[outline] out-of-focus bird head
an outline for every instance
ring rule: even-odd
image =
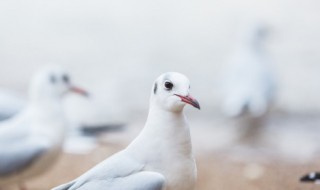
[[[183,107],[187,104],[189,104],[196,108],[200,109],[200,106],[197,100],[193,98],[190,94],[190,83],[188,79],[185,75],[175,72],[169,72],[163,74],[156,79],[153,86],[151,98],[151,106],[156,106],[169,111],[176,112],[182,111]]]
[[[36,73],[31,82],[30,91],[30,98],[34,100],[45,99],[58,99],[62,97],[69,92],[74,92],[88,97],[88,93],[84,90],[78,87],[74,86],[71,80],[70,76],[66,70],[61,67],[57,65],[50,65],[41,70],[37,73]]]
[[[269,28],[268,27],[265,23],[256,21],[247,25],[243,32],[242,37],[244,41],[244,43],[254,48],[259,48],[261,47],[263,42],[265,41],[268,36],[269,32]]]

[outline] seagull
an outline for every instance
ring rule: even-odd
[[[320,184],[320,173],[318,172],[312,172],[308,174],[303,176],[303,177],[300,178],[300,181],[303,182],[307,182],[311,183]]]
[[[190,84],[188,78],[182,74],[174,72],[168,72],[159,76],[154,83],[151,94],[149,111],[147,120],[143,129],[137,137],[131,143],[128,147],[105,160],[74,180],[70,182],[52,189],[53,190],[88,190],[97,189],[120,190],[164,190],[194,190],[197,174],[195,161],[193,157],[192,150],[189,126],[183,111],[185,105],[189,104],[200,110],[199,102],[189,94]]]
[[[246,29],[240,37],[240,41],[237,48],[224,69],[224,97],[223,110],[226,115],[230,117],[236,117],[245,114],[251,115],[253,117],[259,117],[264,115],[267,111],[273,100],[275,92],[275,79],[268,59],[263,47],[262,43],[266,35],[267,31],[266,27],[260,23],[251,23]]]
[[[231,56],[224,69],[224,78],[222,82],[223,88],[223,94],[222,109],[225,116],[232,122],[236,122],[235,128],[232,130],[236,130],[238,140],[249,142],[249,144],[257,144],[254,141],[258,140],[266,118],[274,100],[276,89],[275,79],[270,62],[263,47],[263,42],[267,32],[266,26],[261,23],[254,22],[247,25],[245,30],[241,33],[238,45],[235,50],[234,54]]]
[[[20,113],[14,117],[4,122],[0,123],[0,189],[17,183],[21,190],[27,189],[23,183],[29,178],[40,174],[47,170],[57,159],[63,143],[66,125],[62,108],[62,98],[67,92],[72,91],[85,95],[88,95],[84,90],[72,85],[68,73],[63,69],[58,66],[48,66],[36,74],[31,82],[29,90],[29,102],[25,109]]]

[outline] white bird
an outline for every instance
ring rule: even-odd
[[[263,43],[267,30],[265,26],[260,23],[254,22],[246,26],[246,28],[240,34],[240,38],[237,46],[236,46],[234,54],[232,54],[224,69],[224,77],[221,83],[223,88],[223,94],[222,109],[225,115],[229,118],[231,118],[231,123],[228,125],[235,125],[232,129],[236,135],[232,137],[234,140],[241,141],[254,145],[261,140],[263,126],[273,102],[276,90],[275,85],[275,78],[270,63],[269,59],[264,49]]]
[[[239,43],[234,53],[231,57],[225,68],[223,84],[224,86],[224,98],[223,111],[227,116],[234,117],[242,115],[246,113],[253,117],[261,117],[267,112],[273,100],[275,92],[275,79],[267,56],[263,48],[262,42],[266,34],[266,28],[258,22],[246,27],[246,29],[240,37]]]
[[[52,189],[55,190],[90,190],[94,189],[123,190],[194,190],[196,179],[197,174],[195,162],[193,157],[189,127],[183,112],[184,105],[189,104],[200,109],[199,103],[195,99],[191,97],[189,92],[190,86],[189,81],[183,74],[172,72],[168,72],[160,76],[154,83],[150,101],[149,114],[144,128],[135,140],[125,149],[105,160],[78,178],[68,183]]]
[[[68,73],[58,66],[50,66],[36,74],[31,83],[29,94],[29,101],[27,107],[18,115],[0,124],[0,189],[14,184],[18,184],[20,189],[25,189],[23,182],[28,178],[36,176],[47,170],[57,159],[64,139],[66,124],[63,112],[61,99],[68,91],[74,91],[85,95],[85,91],[72,86]]]

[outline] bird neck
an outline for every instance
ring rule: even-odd
[[[49,98],[47,99],[31,99],[29,105],[29,107],[35,109],[33,110],[42,114],[40,115],[50,115],[48,116],[60,114],[62,113],[62,101],[61,99]]]
[[[152,130],[157,130],[159,127],[161,131],[165,130],[169,132],[172,130],[176,130],[170,128],[176,127],[180,128],[185,126],[186,124],[185,117],[183,111],[184,110],[175,111],[175,112],[162,109],[158,107],[154,106],[155,107],[150,107],[147,120],[146,123],[145,128],[152,128]]]
[[[50,100],[52,101],[30,101],[30,105],[28,107],[30,115],[32,124],[31,126],[32,128],[32,134],[36,136],[39,136],[46,137],[48,141],[56,142],[60,141],[64,138],[65,126],[65,120],[62,107],[62,103],[59,101]]]
[[[62,97],[63,96],[59,96],[55,94],[42,95],[38,95],[39,93],[37,94],[30,94],[29,97],[30,102],[34,103],[34,104],[51,103],[55,103],[59,101],[61,101]]]
[[[190,133],[189,127],[186,121],[186,119],[182,111],[178,112],[172,112],[161,109],[154,107],[150,107],[149,114],[144,128],[136,139],[129,145],[128,150],[135,150],[137,149],[145,153],[143,159],[148,159],[148,157],[160,157],[154,159],[159,159],[168,155],[172,154],[176,155],[180,155],[184,157],[188,157],[192,156],[192,149]],[[151,154],[156,151],[159,154]]]

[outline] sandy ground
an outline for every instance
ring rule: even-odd
[[[282,190],[286,189],[297,190],[317,189],[320,188],[312,184],[300,184],[298,179],[305,173],[319,167],[319,163],[309,163],[305,165],[297,164],[292,164],[280,161],[260,162],[252,163],[237,161],[227,158],[220,154],[216,154],[212,153],[205,156],[197,156],[198,174],[199,176],[197,186],[197,190]],[[121,147],[113,146],[103,146],[94,151],[92,154],[83,156],[67,154],[64,154],[56,165],[46,174],[27,183],[30,190],[42,190],[49,189],[57,185],[73,179],[79,175],[116,151]]]
[[[311,152],[305,151],[297,151],[307,149],[306,142],[311,139],[314,130],[306,130],[318,125],[320,121],[318,116],[306,115],[285,115],[278,114],[270,116],[270,120],[265,127],[264,135],[271,133],[268,138],[272,142],[277,141],[277,143],[244,143],[237,141],[223,144],[221,140],[227,138],[226,134],[231,134],[230,131],[224,131],[221,129],[228,129],[226,121],[218,121],[215,117],[211,120],[206,120],[199,118],[194,118],[190,121],[193,146],[198,168],[198,177],[197,190],[283,190],[287,189],[294,190],[303,190],[318,189],[318,186],[311,184],[300,184],[299,179],[302,175],[320,168],[319,157],[319,147],[316,147],[311,156],[307,157],[300,156]],[[100,136],[99,146],[90,153],[81,155],[64,153],[56,164],[45,174],[26,182],[30,190],[46,190],[75,178],[114,153],[125,147],[139,132],[143,124],[143,119],[129,126],[123,131],[113,131]],[[280,139],[284,139],[291,134],[295,140],[288,138],[292,147],[281,145]],[[295,154],[284,152],[277,148],[282,146],[286,148],[295,150]],[[302,133],[297,126],[299,126],[310,133]],[[212,127],[222,125],[222,128]],[[272,133],[272,131],[277,133],[278,137]],[[313,144],[318,144],[312,140]],[[220,143],[220,147],[216,145]]]

